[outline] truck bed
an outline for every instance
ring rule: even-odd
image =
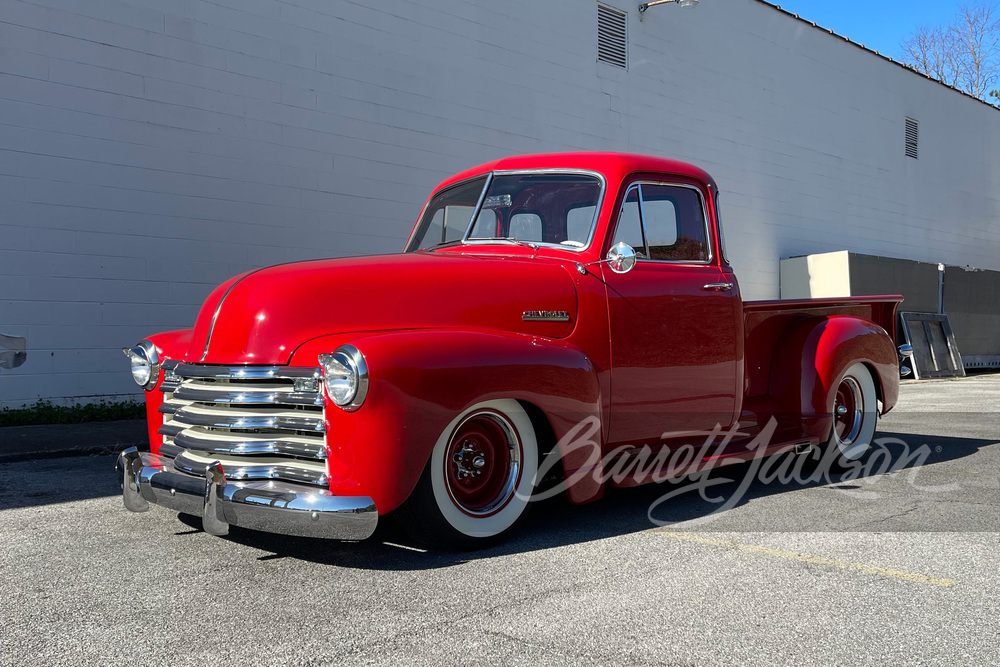
[[[853,316],[871,321],[885,329],[892,339],[896,340],[896,311],[903,298],[899,295],[867,296],[808,299],[747,301],[743,305],[746,369],[746,397],[765,395],[768,389],[768,375],[778,338],[792,325],[805,319],[841,315]]]

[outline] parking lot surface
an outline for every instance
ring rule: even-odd
[[[752,483],[727,510],[692,491],[649,509],[678,483],[609,492],[602,501],[577,508],[557,500],[537,504],[518,533],[497,548],[466,554],[424,552],[386,525],[364,543],[339,543],[269,536],[236,529],[225,539],[204,534],[197,522],[158,507],[142,515],[123,510],[111,457],[85,457],[0,464],[0,664],[324,665],[329,664],[721,665],[748,664],[1000,664],[1000,423],[1000,375],[903,384],[899,406],[878,426],[883,455],[851,479]],[[715,473],[734,482],[714,486],[712,496],[732,496],[745,467]],[[879,459],[906,463],[897,471]]]

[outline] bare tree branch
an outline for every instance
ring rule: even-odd
[[[957,49],[954,43],[954,35],[949,28],[922,27],[901,46],[911,66],[923,73],[938,79],[950,85],[957,87],[960,75],[959,65],[956,58]]]
[[[962,6],[955,21],[947,26],[922,27],[900,46],[908,65],[919,71],[984,100],[1000,81],[1000,12],[994,2],[981,2]],[[1000,96],[991,96],[999,100]]]

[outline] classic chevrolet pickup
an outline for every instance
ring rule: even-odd
[[[573,504],[596,500],[608,483],[626,486],[649,481],[645,471],[619,464],[638,450],[668,452],[695,437],[727,433],[720,445],[672,470],[672,474],[789,451],[827,453],[842,464],[862,457],[871,444],[878,416],[897,402],[899,359],[893,341],[898,296],[744,303],[724,248],[717,186],[707,173],[687,163],[630,154],[579,153],[510,157],[476,167],[443,181],[425,204],[402,254],[300,262],[258,269],[233,278],[212,291],[191,329],[160,333],[126,350],[135,382],[145,390],[151,452],[125,451],[117,462],[126,508],[141,513],[152,503],[201,517],[206,532],[224,536],[232,525],[284,534],[358,540],[370,536],[381,516],[394,511],[424,542],[454,548],[474,548],[507,533],[523,514],[536,489],[562,486]],[[608,480],[610,461],[620,474]]]

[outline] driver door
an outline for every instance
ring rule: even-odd
[[[610,445],[659,443],[688,434],[683,441],[698,444],[705,441],[692,433],[708,432],[717,426],[728,428],[733,421],[736,402],[737,306],[738,287],[713,261],[703,192],[692,185],[643,181],[632,184],[623,202],[613,242],[624,241],[635,248],[638,258],[633,270],[621,275],[604,268],[609,308],[612,358]]]

